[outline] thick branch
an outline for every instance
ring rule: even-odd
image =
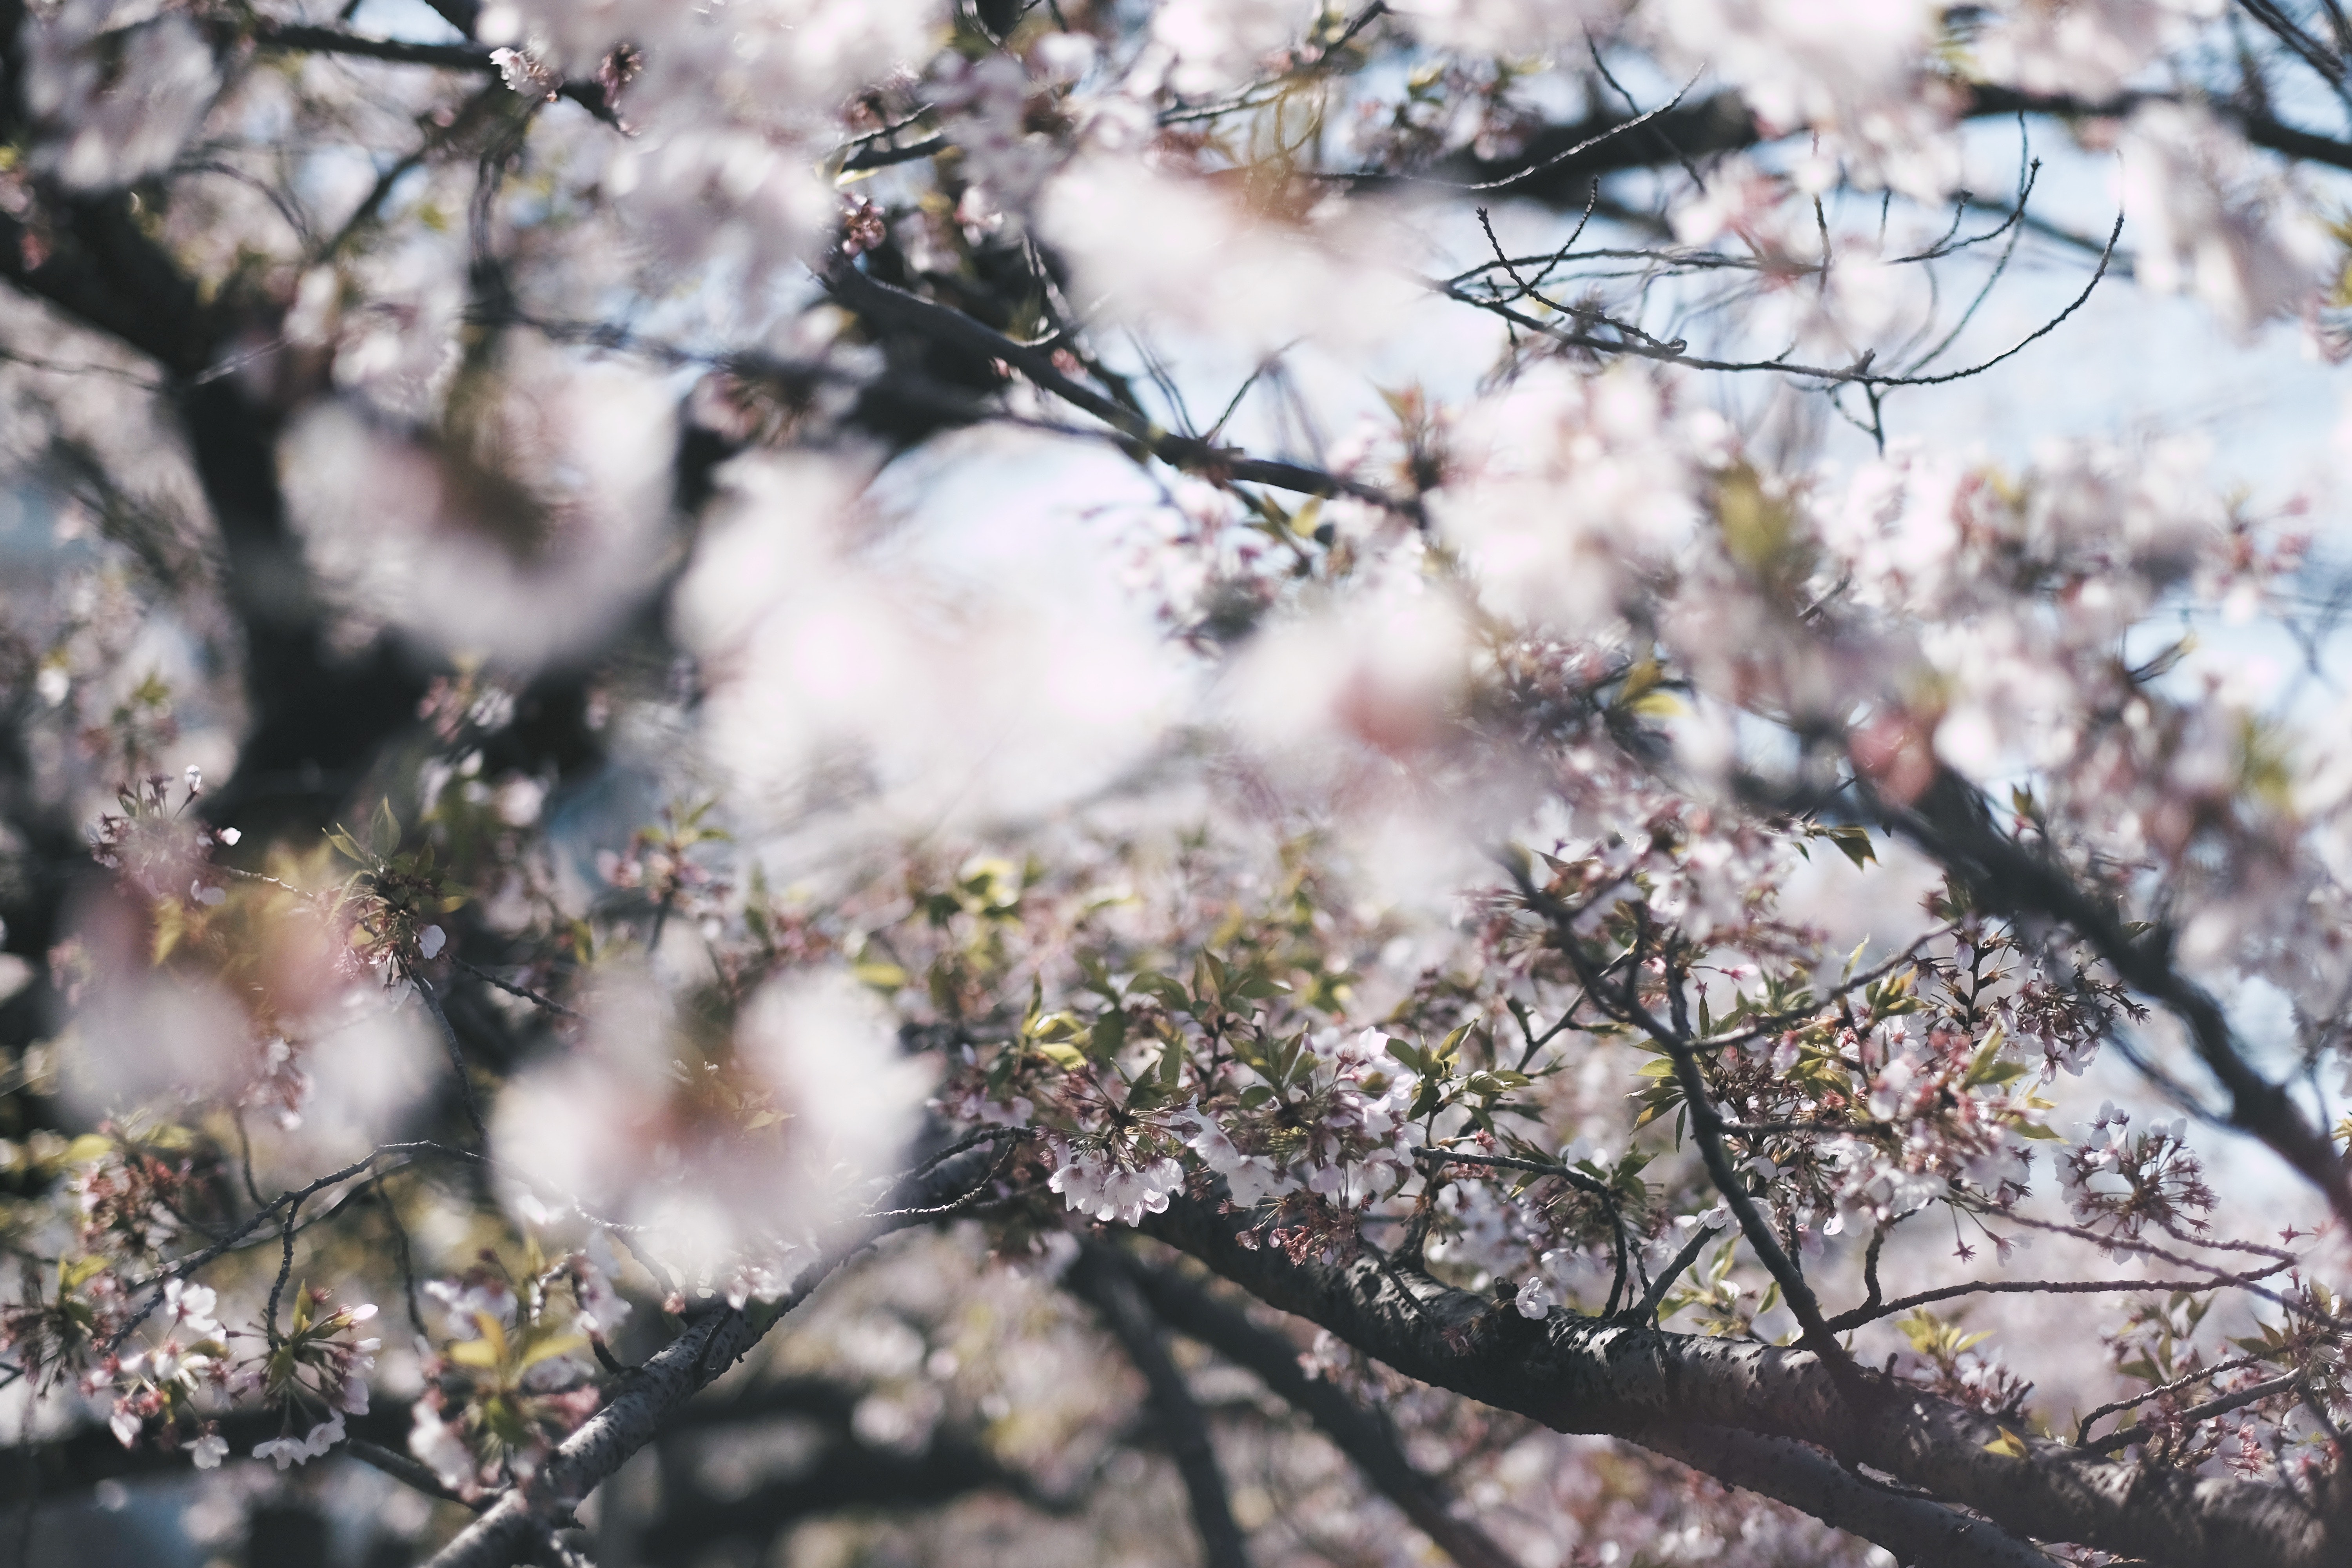
[[[940,1504],[978,1490],[1000,1491],[1048,1512],[1068,1511],[1066,1500],[1043,1494],[1027,1477],[1006,1468],[967,1432],[944,1422],[916,1452],[866,1442],[855,1434],[854,1413],[867,1391],[856,1384],[819,1378],[789,1378],[758,1387],[733,1400],[690,1405],[666,1425],[662,1440],[674,1443],[685,1433],[720,1424],[751,1423],[788,1414],[812,1417],[824,1427],[828,1441],[813,1466],[736,1498],[707,1496],[691,1483],[691,1464],[665,1467],[664,1486],[684,1479],[683,1496],[665,1495],[661,1513],[644,1532],[670,1560],[691,1561],[709,1546],[732,1538],[765,1542],[799,1519],[860,1509],[910,1509]]]
[[[976,1491],[993,1490],[1030,1500],[1028,1485],[968,1440],[942,1432],[915,1453],[836,1437],[805,1472],[724,1500],[694,1493],[665,1505],[664,1512],[646,1530],[646,1539],[658,1543],[667,1561],[695,1561],[702,1550],[734,1538],[764,1542],[799,1520],[863,1509],[887,1510],[891,1513],[944,1504]]]
[[[476,44],[434,44],[369,37],[324,26],[261,22],[253,32],[256,44],[268,49],[332,54],[475,73],[496,73],[499,68],[489,49]]]
[[[123,196],[71,197],[51,193],[42,210],[48,222],[37,238],[17,218],[0,213],[0,274],[27,294],[47,300],[68,316],[148,357],[175,376],[194,377],[207,369],[224,325],[171,258],[138,226]]]
[[[297,52],[321,53],[479,74],[498,74],[501,68],[492,50],[477,43],[436,44],[366,37],[324,26],[278,24],[265,21],[256,26],[253,37],[257,47]],[[617,123],[617,117],[601,84],[592,80],[564,80],[554,89],[558,95],[576,103],[607,123]]]
[[[2049,1556],[1982,1520],[1865,1480],[1817,1448],[1798,1442],[1717,1427],[1662,1425],[1634,1436],[1642,1446],[1736,1486],[1787,1504],[1848,1532],[1886,1545],[1912,1568],[2053,1568]]]
[[[471,1524],[431,1560],[430,1568],[508,1568],[530,1556],[557,1521],[567,1518],[583,1499],[654,1438],[667,1415],[749,1352],[773,1318],[756,1325],[742,1310],[725,1309],[704,1315],[631,1375],[612,1401],[561,1445],[526,1489],[517,1489]]]
[[[861,1238],[847,1242],[802,1268],[787,1292],[774,1303],[712,1310],[694,1320],[679,1336],[619,1383],[606,1405],[562,1442],[526,1487],[516,1489],[433,1557],[428,1568],[507,1568],[527,1556],[594,1489],[655,1439],[686,1402],[725,1373],[841,1266],[878,1239],[940,1210],[918,1208],[873,1220]],[[945,1180],[955,1166],[953,1162],[931,1170],[934,1181]]]
[[[1609,1434],[1644,1443],[1662,1427],[1714,1426],[1817,1446],[1848,1465],[1867,1464],[1997,1522],[2001,1531],[1969,1532],[1976,1552],[1942,1561],[2012,1564],[2017,1537],[2071,1541],[2181,1568],[2233,1561],[2305,1568],[2341,1562],[2345,1547],[2292,1491],[2276,1485],[2192,1477],[2165,1468],[2096,1459],[2067,1445],[2031,1438],[2019,1458],[1995,1418],[1891,1382],[1868,1411],[1854,1410],[1811,1352],[1688,1335],[1558,1313],[1538,1321],[1366,1256],[1344,1266],[1291,1262],[1278,1248],[1249,1245],[1242,1223],[1181,1198],[1143,1224],[1147,1233],[1185,1250],[1270,1304],[1308,1319],[1406,1374],[1568,1431]],[[1897,1552],[1918,1549],[1918,1542],[1878,1537]]]
[[[356,657],[341,657],[328,646],[328,613],[313,586],[286,512],[276,466],[281,411],[261,403],[235,378],[207,374],[245,324],[226,303],[208,303],[170,255],[141,228],[122,195],[71,198],[50,191],[43,196],[47,246],[27,251],[23,226],[0,214],[0,277],[156,362],[165,373],[194,468],[219,529],[227,568],[223,586],[246,636],[246,680],[256,728],[242,743],[236,777],[205,803],[217,821],[236,816],[259,851],[269,821],[290,801],[341,795],[387,735],[411,721],[424,683],[386,643]],[[247,815],[256,801],[266,796],[278,807]]]

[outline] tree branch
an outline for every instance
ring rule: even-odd
[[[1872,795],[1874,813],[1959,879],[1988,910],[2006,917],[2052,921],[2077,932],[2129,988],[2163,1006],[2183,1023],[2196,1053],[2230,1098],[2230,1123],[2259,1139],[2324,1194],[2339,1219],[2352,1226],[2352,1181],[2326,1133],[2308,1121],[2283,1085],[2270,1081],[2246,1058],[2218,1001],[2173,963],[2170,929],[2162,926],[2135,936],[2116,911],[2093,898],[2064,868],[1997,831],[1974,784],[1948,770],[1941,770],[1929,787],[1908,806]]]
[[[1608,988],[1574,928],[1577,912],[1536,885],[1521,859],[1514,859],[1508,868],[1523,899],[1552,926],[1559,949],[1576,968],[1586,993],[1606,1010],[1638,1026],[1669,1054],[1706,1170],[1756,1256],[1777,1282],[1807,1344],[1820,1358],[1849,1405],[1861,1409],[1876,1402],[1880,1390],[1864,1380],[1852,1357],[1829,1329],[1811,1289],[1756,1205],[1723,1142],[1724,1121],[1700,1070],[1685,1011],[1683,957],[1670,952],[1664,959],[1670,1020],[1661,1022],[1634,994],[1638,968],[1629,971],[1622,988]]]
[[[256,25],[253,35],[257,47],[296,52],[321,53],[479,74],[500,74],[501,68],[492,50],[477,43],[435,44],[366,37],[324,26],[275,23],[264,20]],[[573,101],[607,124],[619,125],[617,116],[601,84],[593,80],[564,80],[554,89],[557,95]]]
[[[1375,487],[1300,464],[1248,458],[1237,450],[1163,431],[1118,402],[1076,382],[1054,364],[1050,352],[1004,336],[969,316],[874,279],[845,262],[826,271],[824,284],[846,308],[862,316],[887,321],[932,339],[1003,363],[1048,393],[1108,425],[1151,456],[1180,469],[1226,481],[1256,483],[1297,493],[1323,496],[1345,494],[1421,521],[1423,510],[1418,498],[1398,498]]]
[[[2052,1559],[2033,1546],[1966,1513],[1870,1483],[1815,1447],[1794,1441],[1723,1428],[1684,1425],[1654,1426],[1633,1438],[1643,1447],[1732,1485],[1771,1498],[1851,1533],[1886,1546],[1913,1568],[2053,1568]]]
[[[787,1413],[814,1417],[827,1431],[827,1443],[813,1465],[741,1496],[723,1499],[706,1495],[692,1484],[690,1464],[669,1466],[663,1474],[666,1489],[675,1477],[688,1483],[683,1496],[664,1498],[661,1512],[644,1533],[669,1557],[689,1561],[702,1549],[733,1538],[764,1542],[799,1519],[868,1508],[897,1510],[939,1505],[975,1491],[997,1491],[1048,1513],[1068,1513],[1071,1500],[1044,1494],[1028,1477],[1006,1467],[969,1434],[945,1423],[935,1428],[922,1448],[913,1452],[865,1442],[854,1431],[854,1413],[866,1391],[854,1384],[814,1378],[793,1378],[757,1389],[736,1400],[689,1405],[665,1426],[663,1442],[674,1442],[682,1433],[720,1423],[746,1423]]]
[[[1675,164],[1758,146],[1766,140],[1763,129],[1738,93],[1723,92],[1644,117],[1602,113],[1538,130],[1510,157],[1484,159],[1464,154],[1439,165],[1434,173],[1465,185],[1507,182],[1514,196],[1581,209],[1594,180],[1616,173]],[[2040,115],[2063,120],[2121,118],[2147,101],[2179,101],[2174,93],[2126,93],[2101,100],[2024,93],[1991,84],[1954,83],[1963,96],[1957,118],[1972,119]],[[2299,129],[2241,103],[2207,99],[2203,106],[2236,128],[2253,145],[2291,158],[2352,170],[2352,143]],[[1334,176],[1358,188],[1381,188],[1398,181],[1383,173]]]
[[[1866,1412],[1853,1409],[1812,1352],[1687,1335],[1556,1312],[1540,1322],[1366,1256],[1344,1265],[1294,1261],[1198,1201],[1179,1197],[1141,1228],[1196,1258],[1265,1302],[1315,1322],[1406,1374],[1569,1432],[1605,1433],[1645,1444],[1664,1429],[1706,1426],[1816,1446],[1847,1465],[1867,1464],[1995,1521],[2000,1528],[1950,1535],[1974,1553],[1940,1559],[1953,1563],[2016,1564],[2017,1537],[2071,1541],[2179,1568],[2236,1561],[2284,1568],[2321,1568],[2342,1561],[2344,1542],[2284,1486],[2193,1477],[2163,1468],[2098,1460],[2065,1444],[2028,1437],[2019,1458],[1996,1418],[1892,1382]],[[1873,1535],[1897,1552],[1915,1550],[1916,1541]],[[1900,1523],[1881,1518],[1858,1533]]]
[[[1125,1268],[1099,1242],[1083,1241],[1079,1257],[1064,1278],[1066,1286],[1091,1305],[1147,1382],[1154,1421],[1186,1488],[1207,1568],[1249,1568],[1246,1541],[1232,1512],[1223,1476],[1217,1460],[1205,1417],[1181,1373],[1171,1358]]]
[[[1415,1468],[1380,1414],[1364,1408],[1329,1382],[1308,1376],[1299,1364],[1297,1348],[1281,1335],[1259,1327],[1171,1268],[1154,1267],[1121,1255],[1118,1259],[1161,1321],[1255,1374],[1272,1393],[1308,1417],[1381,1493],[1463,1568],[1519,1568],[1515,1559],[1472,1521],[1454,1516],[1439,1483]]]
[[[696,1317],[674,1341],[625,1377],[604,1407],[562,1442],[526,1485],[509,1493],[433,1557],[427,1568],[511,1568],[560,1521],[569,1519],[581,1500],[653,1440],[687,1401],[719,1377],[839,1268],[886,1236],[920,1222],[918,1218],[884,1215],[862,1233],[809,1263],[778,1300],[740,1310],[722,1307]]]
[[[567,1518],[590,1491],[652,1441],[666,1416],[740,1359],[774,1321],[806,1295],[799,1287],[758,1325],[742,1311],[729,1307],[702,1316],[631,1375],[614,1398],[562,1444],[527,1486],[510,1492],[431,1559],[429,1568],[510,1568],[533,1552],[537,1542],[557,1520]]]
[[[2180,1412],[2177,1421],[2184,1427],[2227,1414],[2297,1387],[2304,1378],[2302,1373],[2289,1373],[2195,1405]],[[2089,1452],[2112,1453],[2149,1439],[2155,1430],[2146,1423],[2120,1429],[2081,1445]]]

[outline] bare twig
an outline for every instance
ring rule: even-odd
[[[1654,1280],[1650,1289],[1630,1314],[1634,1321],[1646,1324],[1654,1322],[1664,1300],[1676,1279],[1694,1264],[1704,1248],[1722,1233],[1714,1227],[1702,1225]]]
[[[489,1136],[475,1096],[464,1052],[441,1002],[432,984],[412,968],[404,964],[404,975],[424,999],[441,1031],[466,1115],[482,1149],[489,1147]]]

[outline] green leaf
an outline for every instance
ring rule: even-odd
[[[1868,829],[1859,825],[1845,825],[1826,829],[1826,835],[1857,869],[1876,861]]]
[[[492,1370],[497,1366],[497,1350],[486,1340],[475,1339],[457,1342],[447,1347],[445,1357],[454,1364],[476,1370]]]
[[[1124,1044],[1129,1022],[1124,1012],[1114,1009],[1102,1014],[1095,1022],[1089,1033],[1089,1055],[1098,1061],[1107,1061],[1116,1057]]]
[[[1193,999],[1181,984],[1168,976],[1152,971],[1138,973],[1128,984],[1127,991],[1129,995],[1140,992],[1153,998],[1172,1012],[1191,1013],[1194,1011]]]
[[[1102,960],[1095,954],[1081,954],[1077,960],[1083,984],[1087,989],[1102,997],[1106,1003],[1116,1005],[1119,1000],[1118,991],[1111,982]]]
[[[1626,704],[1627,710],[1637,717],[1654,719],[1668,719],[1681,716],[1689,710],[1686,704],[1672,691],[1662,689],[1651,689]]]
[[[1228,975],[1226,968],[1213,954],[1203,951],[1196,961],[1194,992],[1200,997],[1222,1003],[1225,996]]]
[[[74,1291],[107,1268],[107,1261],[102,1256],[86,1255],[71,1258],[60,1258],[58,1264],[60,1294]]]
[[[1997,1086],[2024,1076],[2030,1069],[2022,1064],[2000,1059],[2000,1053],[2005,1042],[2005,1033],[2000,1025],[1996,1024],[1973,1058],[1963,1080],[1965,1088]]]
[[[75,1164],[94,1162],[104,1158],[116,1148],[114,1140],[99,1133],[85,1133],[76,1137],[68,1144],[63,1156],[63,1163]]]
[[[401,825],[390,804],[388,797],[382,797],[371,820],[369,829],[369,842],[373,858],[379,861],[388,858],[400,844],[403,833]]]
[[[1237,998],[1257,1000],[1289,992],[1292,988],[1286,983],[1272,979],[1254,970],[1231,994]]]
[[[551,1336],[530,1345],[523,1353],[519,1367],[526,1369],[540,1363],[588,1349],[588,1342],[585,1336],[567,1333]]]

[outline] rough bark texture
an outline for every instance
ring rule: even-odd
[[[1937,1549],[1950,1563],[2017,1563],[2022,1538],[2071,1542],[2180,1568],[2231,1562],[2315,1568],[2344,1563],[2348,1546],[2298,1497],[2280,1486],[2192,1477],[2154,1466],[2115,1461],[2062,1443],[2027,1438],[2024,1457],[2009,1457],[2003,1429],[1994,1418],[1893,1383],[1870,1412],[1853,1410],[1813,1353],[1555,1313],[1540,1321],[1367,1256],[1345,1266],[1292,1262],[1276,1247],[1248,1245],[1240,1222],[1181,1197],[1144,1227],[1273,1305],[1309,1320],[1406,1374],[1569,1432],[1595,1433],[1703,1451],[1689,1429],[1706,1427],[1813,1446],[1847,1466],[1866,1465],[1989,1519],[1999,1530],[1959,1531],[1966,1515],[1874,1509],[1834,1518],[1809,1500],[1798,1505],[1901,1552]],[[1786,1454],[1744,1447],[1712,1449],[1755,1464],[1756,1490],[1795,1482],[1804,1468]]]
[[[1792,1440],[1717,1427],[1665,1425],[1640,1432],[1633,1441],[1732,1485],[1774,1499],[1851,1533],[1886,1546],[1911,1568],[2053,1568],[2050,1557],[1992,1524],[1928,1500],[1909,1497],[1855,1474],[1819,1449]]]
[[[764,1331],[741,1311],[727,1308],[701,1318],[635,1372],[608,1404],[562,1444],[527,1489],[518,1489],[478,1519],[431,1560],[430,1568],[506,1568],[530,1556],[586,1495],[653,1440],[666,1417],[747,1352]]]

